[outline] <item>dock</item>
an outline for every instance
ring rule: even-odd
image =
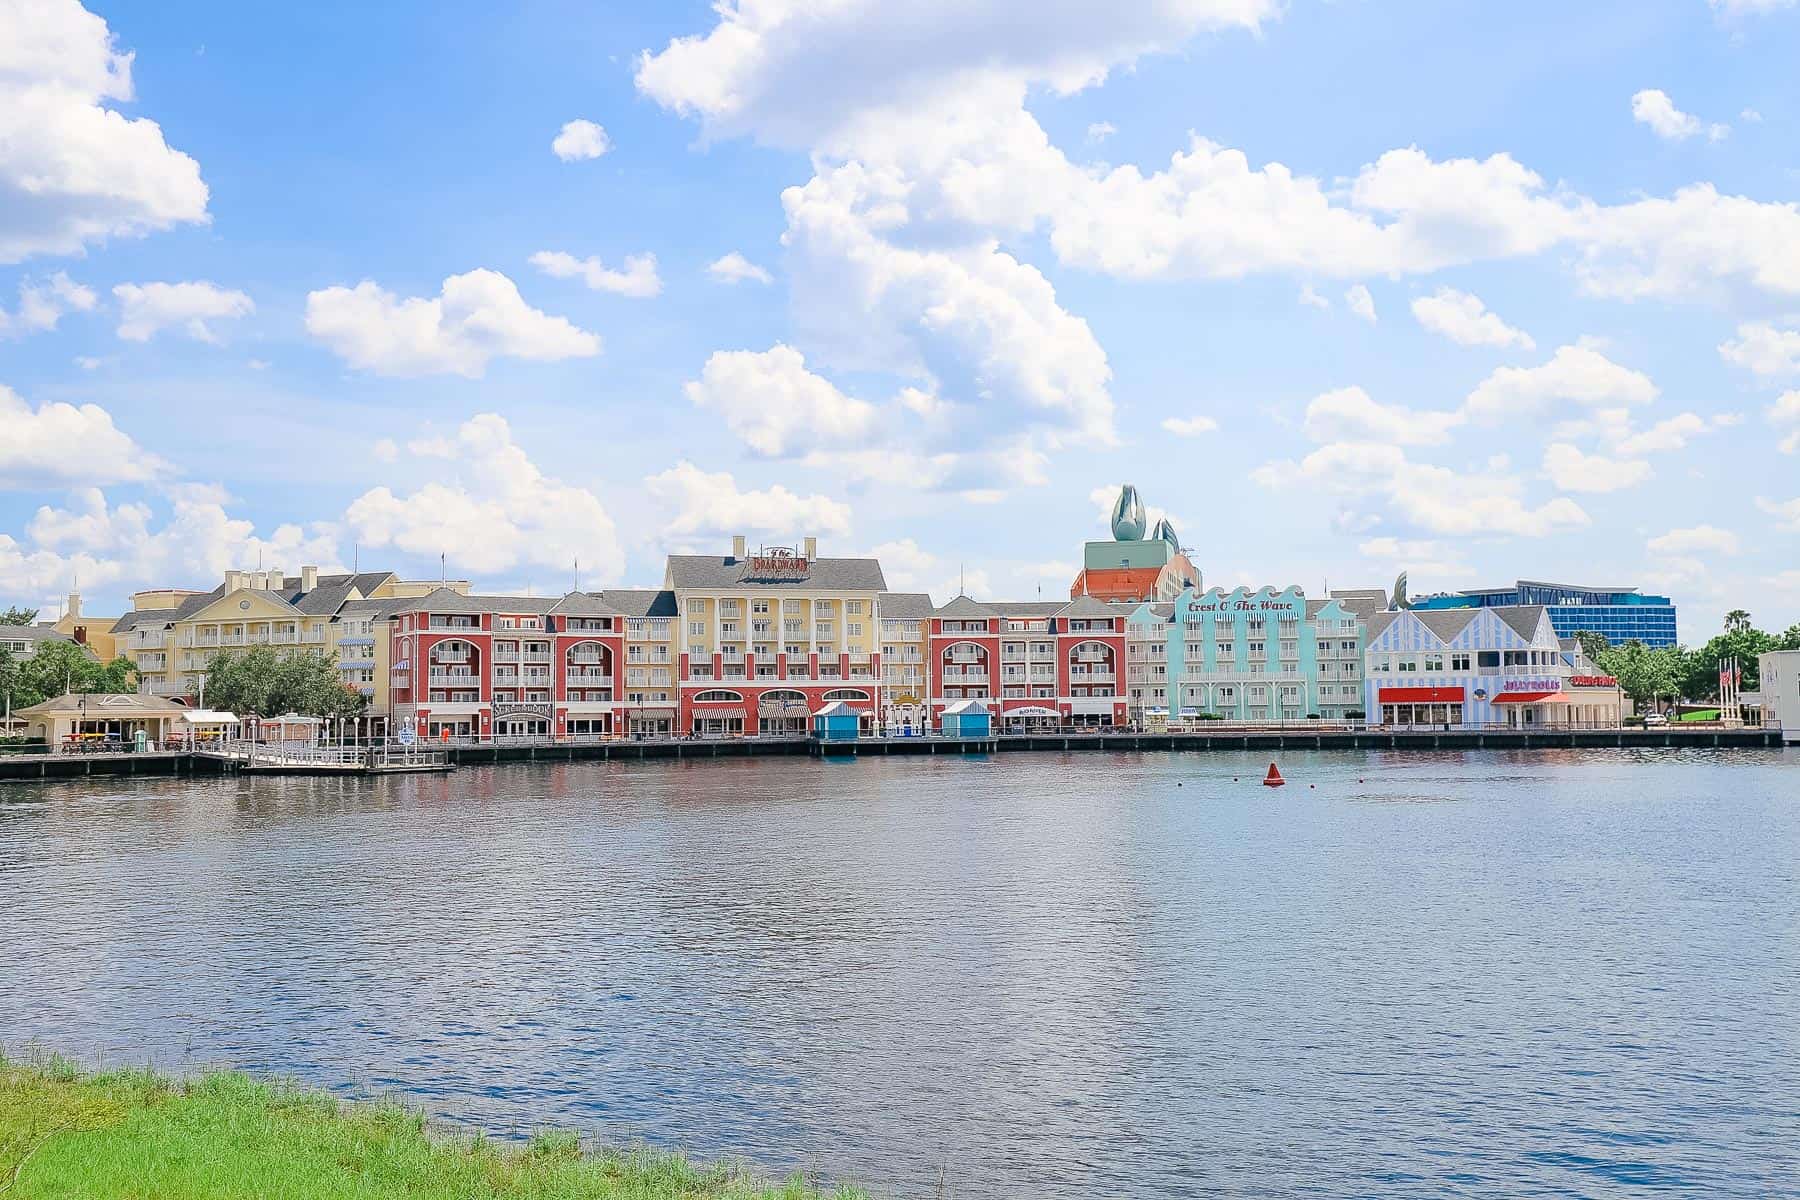
[[[231,774],[372,777],[449,772],[459,767],[538,762],[744,759],[758,757],[860,758],[864,757],[985,756],[1025,752],[1172,752],[1413,751],[1643,749],[1782,749],[1782,732],[1776,728],[1667,728],[1652,729],[1328,730],[1223,730],[1185,733],[1067,732],[969,737],[926,736],[821,740],[815,737],[775,737],[512,742],[401,747],[242,747],[107,754],[10,754],[0,758],[0,781],[41,781],[102,776],[201,776]]]

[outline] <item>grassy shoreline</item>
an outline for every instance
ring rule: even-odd
[[[732,1165],[699,1166],[678,1155],[644,1150],[583,1150],[580,1136],[567,1132],[542,1133],[525,1146],[502,1146],[482,1137],[435,1137],[422,1113],[390,1102],[340,1102],[327,1095],[230,1071],[179,1080],[142,1069],[85,1073],[59,1058],[27,1063],[0,1058],[0,1196],[5,1200],[36,1198],[215,1200],[244,1197],[350,1200],[402,1197],[412,1200],[615,1200],[860,1200],[862,1193],[847,1188],[823,1193],[797,1177],[775,1184]]]

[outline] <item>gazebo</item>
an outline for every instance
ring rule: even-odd
[[[182,713],[177,731],[195,741],[213,741],[231,736],[238,729],[239,719],[235,713],[213,710],[187,710]]]
[[[14,717],[23,720],[26,735],[57,747],[73,741],[132,744],[141,732],[149,742],[162,743],[169,740],[186,710],[182,705],[160,697],[134,694],[70,693],[15,711]]]

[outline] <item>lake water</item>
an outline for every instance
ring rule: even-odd
[[[15,1052],[30,1038],[92,1062],[218,1063],[283,1073],[348,1094],[394,1091],[446,1118],[506,1133],[558,1126],[856,1180],[885,1195],[955,1197],[1474,1196],[1800,1195],[1800,751],[1285,754],[1286,789],[1258,787],[1266,756],[1009,754],[993,759],[768,760],[509,766],[382,781],[216,779],[0,786],[0,1035]]]

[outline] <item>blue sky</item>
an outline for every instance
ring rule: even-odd
[[[819,536],[826,552],[880,552],[895,586],[1013,596],[1066,591],[1084,539],[1103,535],[1101,491],[1127,479],[1173,518],[1210,584],[1384,585],[1408,568],[1415,593],[1529,577],[1634,584],[1675,594],[1691,642],[1740,605],[1778,629],[1800,618],[1800,81],[1800,7],[1788,0],[1541,4],[1171,0],[1107,8],[1073,0],[923,0],[911,5],[744,0],[722,14],[703,4],[333,5],[120,4],[0,1],[0,187],[0,603],[49,603],[79,575],[92,610],[151,584],[209,586],[226,566],[375,564],[513,589],[583,586],[657,582],[665,551]]]

